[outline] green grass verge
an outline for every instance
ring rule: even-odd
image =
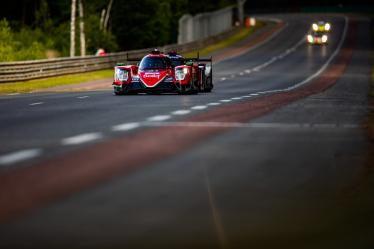
[[[67,75],[48,78],[43,79],[39,79],[27,81],[8,83],[0,83],[0,94],[15,93],[24,93],[47,88],[59,86],[75,84],[111,77],[113,76],[113,69],[106,69],[108,70],[103,70],[92,72],[83,73]]]
[[[188,53],[184,53],[183,56],[188,57],[195,57],[198,51],[200,56],[203,56],[215,51],[228,47],[231,45],[244,39],[258,29],[264,26],[265,24],[264,22],[258,21],[257,21],[255,26],[250,28],[244,28],[244,27],[238,32],[232,36],[222,41],[215,44],[213,44],[203,49],[189,52]]]

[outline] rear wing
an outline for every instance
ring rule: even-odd
[[[212,63],[212,57],[208,58],[200,58],[199,53],[198,51],[197,56],[198,57],[184,58],[184,59],[187,63],[187,61],[202,62],[210,62],[211,65]]]

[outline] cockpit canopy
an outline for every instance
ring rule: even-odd
[[[145,56],[141,61],[139,67],[140,70],[155,69],[164,69],[171,68],[172,66],[172,64],[171,59],[165,56]]]

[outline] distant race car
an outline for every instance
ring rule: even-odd
[[[312,45],[324,45],[328,43],[328,34],[324,33],[326,32],[316,31],[311,31],[307,36],[307,42]]]
[[[317,22],[312,24],[311,30],[315,31],[328,32],[331,30],[331,24],[328,22],[323,21],[319,21]]]
[[[212,72],[212,59],[192,58],[185,58],[175,52],[164,54],[157,50],[155,50],[141,59],[128,59],[128,61],[140,61],[139,65],[131,65],[117,64],[114,69],[114,77],[113,88],[116,95],[136,93],[190,93],[195,94],[199,92],[209,92],[213,89]]]

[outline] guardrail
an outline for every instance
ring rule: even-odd
[[[42,60],[12,62],[0,63],[0,83],[22,81],[41,78],[44,78],[69,74],[80,73],[105,69],[113,67],[116,63],[121,62],[126,63],[126,57],[141,57],[148,53],[152,49],[148,48],[148,49],[135,50],[108,54],[103,56],[91,56],[67,58],[46,59]],[[220,34],[196,41],[183,44],[175,44],[158,47],[159,50],[164,52],[173,51],[178,51],[178,53],[184,53],[198,50],[222,40],[234,34],[241,29],[238,27],[234,27],[229,30]]]

